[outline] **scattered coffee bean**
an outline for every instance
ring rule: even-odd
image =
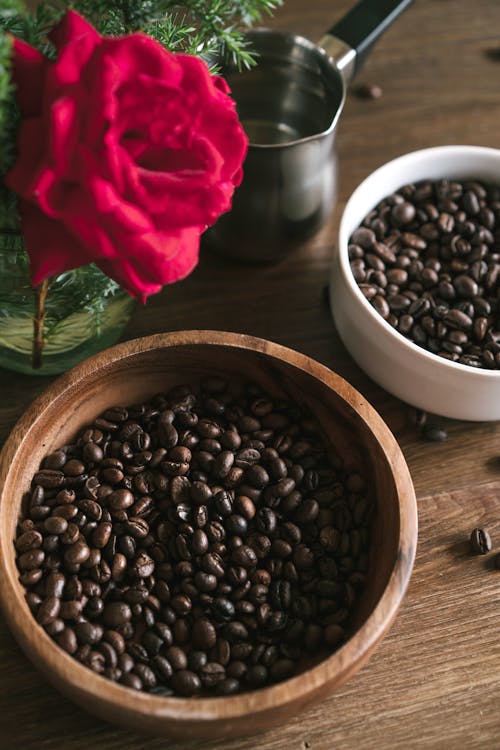
[[[271,398],[254,384],[226,383],[220,378],[208,378],[195,390],[181,385],[138,406],[110,408],[77,435],[73,443],[48,455],[35,475],[15,541],[17,561],[29,608],[35,619],[62,649],[95,672],[132,689],[185,696],[228,695],[277,682],[300,672],[307,663],[306,654],[326,655],[346,638],[347,619],[365,580],[372,502],[360,471],[346,470],[337,458],[330,464],[320,428],[292,402]],[[392,261],[393,247],[374,240],[375,231],[365,227],[356,232],[361,247],[370,248],[375,243],[372,265]],[[411,237],[412,209],[410,202],[395,205],[394,221],[407,230],[409,246],[418,246],[418,237]],[[471,311],[464,308],[454,322],[465,330],[464,319]],[[468,281],[458,283],[462,295],[475,291]],[[470,211],[475,211],[474,199],[469,198]]]
[[[500,255],[497,248],[500,235],[500,188],[475,181],[440,180],[408,184],[378,203],[351,236],[348,250],[353,276],[365,297],[380,315],[405,337],[436,355],[469,367],[495,370],[500,368],[500,310],[498,300],[500,277]]]
[[[479,554],[483,555],[488,553],[492,548],[492,544],[491,539],[489,533],[485,529],[479,528],[475,528],[472,532],[470,537],[470,541],[472,550],[475,554]]]
[[[350,90],[355,96],[361,99],[372,100],[377,99],[381,97],[383,93],[381,87],[375,84],[361,83],[352,86]]]

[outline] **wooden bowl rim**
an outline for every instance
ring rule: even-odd
[[[65,652],[39,627],[33,627],[34,620],[26,605],[21,584],[11,580],[6,563],[7,547],[13,541],[0,539],[0,602],[10,629],[31,660],[59,684],[67,682],[72,694],[84,695],[89,701],[98,697],[101,702],[137,717],[147,715],[156,719],[189,722],[242,718],[250,713],[281,707],[293,700],[306,702],[308,695],[315,692],[323,685],[342,678],[363,663],[390,626],[405,594],[414,562],[417,539],[417,511],[415,494],[409,471],[399,445],[381,417],[359,392],[333,371],[308,356],[273,342],[244,334],[205,330],[194,330],[152,335],[127,341],[110,348],[84,361],[54,381],[34,400],[14,427],[0,455],[0,514],[8,502],[6,491],[11,461],[23,448],[35,423],[43,419],[45,410],[69,388],[74,388],[96,371],[148,351],[195,345],[226,347],[258,352],[288,364],[319,380],[338,393],[340,385],[343,399],[348,403],[382,446],[396,485],[400,516],[399,553],[385,590],[370,615],[350,639],[338,650],[311,669],[276,685],[228,697],[204,698],[183,698],[158,696],[134,691],[94,673]]]

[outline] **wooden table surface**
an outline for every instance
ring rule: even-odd
[[[0,621],[0,748],[130,750],[165,748],[176,750],[340,750],[410,748],[456,749],[500,748],[500,571],[492,569],[492,557],[471,557],[467,542],[471,529],[481,524],[490,531],[495,548],[500,551],[500,423],[444,422],[449,439],[442,443],[425,442],[411,422],[409,408],[371,382],[350,358],[336,333],[324,295],[340,212],[353,188],[377,166],[405,152],[434,145],[458,143],[500,147],[500,53],[497,60],[488,52],[500,48],[500,3],[496,0],[418,0],[381,39],[358,79],[381,86],[384,96],[372,102],[349,95],[339,126],[340,198],[327,227],[283,262],[269,267],[242,266],[203,252],[199,266],[187,280],[165,289],[135,313],[127,338],[169,330],[208,328],[245,332],[270,339],[311,355],[349,380],[378,409],[394,433],[406,457],[418,496],[420,529],[417,559],[409,591],[395,624],[367,666],[336,693],[287,724],[257,737],[228,741],[185,743],[146,737],[116,728],[88,715],[59,695],[29,663]],[[287,0],[269,24],[316,39],[351,5],[345,0]],[[0,371],[0,439],[4,440],[18,417],[49,381]]]

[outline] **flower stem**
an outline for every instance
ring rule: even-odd
[[[32,365],[33,369],[40,369],[42,365],[42,353],[44,345],[44,321],[46,313],[45,304],[49,286],[49,280],[46,279],[35,287],[35,305],[34,328],[32,355]]]

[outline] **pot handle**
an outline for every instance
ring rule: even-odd
[[[318,43],[334,61],[346,82],[350,81],[356,74],[361,67],[374,44],[383,33],[404,10],[411,4],[412,0],[360,0],[347,14],[331,27]]]

